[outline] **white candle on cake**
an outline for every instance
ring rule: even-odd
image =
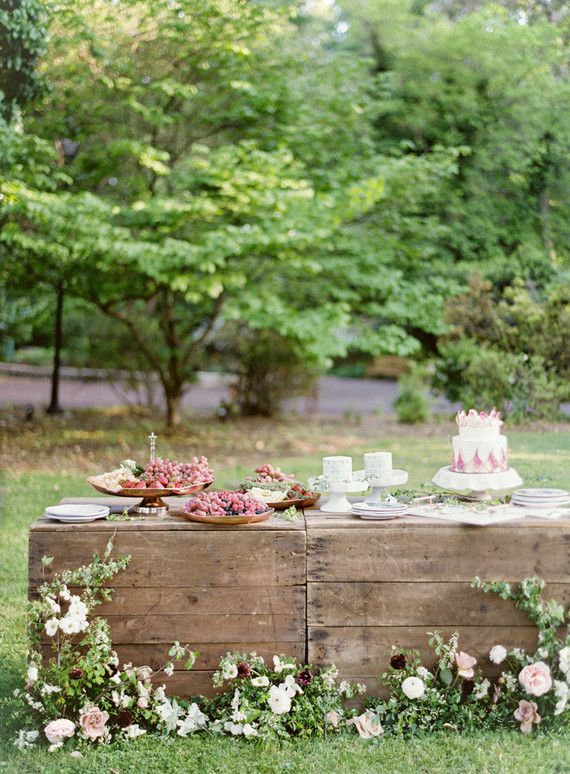
[[[348,456],[330,456],[323,458],[323,478],[328,482],[348,482],[352,480],[352,458]]]
[[[365,477],[380,480],[390,476],[392,472],[392,453],[387,452],[364,453],[364,459]]]

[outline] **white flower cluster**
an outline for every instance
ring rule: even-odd
[[[62,608],[60,603],[50,596],[46,596],[45,601],[52,614],[45,624],[45,630],[47,635],[51,637],[55,636],[59,630],[66,635],[70,635],[77,634],[87,629],[89,624],[87,618],[89,610],[87,606],[79,596],[71,595],[65,585],[59,592],[59,597],[62,602],[69,603],[67,612],[61,616]]]

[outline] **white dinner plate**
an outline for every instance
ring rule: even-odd
[[[524,507],[533,508],[558,508],[570,504],[570,498],[560,499],[531,500],[527,500],[523,498],[513,498],[512,499],[513,504]]]
[[[73,521],[84,520],[92,520],[105,517],[109,515],[110,510],[108,506],[88,504],[76,504],[71,503],[45,507],[45,516],[48,518]]]
[[[378,512],[392,513],[394,512],[405,511],[408,506],[405,504],[397,502],[392,503],[387,501],[388,502],[368,503],[364,502],[360,503],[355,503],[351,506],[353,510],[365,513]]]
[[[513,497],[531,500],[539,500],[550,499],[548,500],[563,498],[570,498],[570,492],[562,489],[540,488],[527,488],[525,489],[518,489],[513,492]]]

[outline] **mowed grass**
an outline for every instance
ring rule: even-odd
[[[303,480],[321,472],[323,455],[351,454],[355,469],[362,467],[364,451],[391,450],[395,467],[409,471],[408,489],[428,488],[435,471],[449,463],[449,440],[455,428],[451,417],[442,417],[429,424],[416,427],[398,425],[392,417],[374,416],[345,418],[289,416],[273,421],[233,420],[226,423],[192,416],[178,432],[166,433],[157,420],[142,413],[118,411],[85,411],[27,422],[15,412],[5,411],[0,415],[1,450],[0,595],[0,698],[21,687],[26,655],[24,607],[27,591],[27,546],[29,526],[46,508],[63,497],[95,495],[85,478],[112,468],[128,457],[144,462],[148,455],[148,434],[158,434],[157,455],[183,461],[205,453],[216,473],[216,488],[233,488],[259,465],[268,461]],[[45,748],[21,754],[12,744],[15,729],[5,714],[0,723],[0,772],[31,772],[150,773],[188,772],[219,774],[278,772],[406,774],[570,774],[570,731],[562,735],[473,732],[459,736],[453,733],[404,741],[392,737],[369,743],[356,737],[271,744],[202,737],[182,739],[143,738],[118,747],[93,749],[77,760],[62,752],[48,753]],[[567,424],[520,429],[507,428],[511,463],[528,486],[570,487],[570,432]]]

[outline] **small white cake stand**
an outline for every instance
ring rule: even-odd
[[[522,480],[518,473],[512,468],[496,473],[484,473],[478,474],[457,472],[452,470],[451,466],[445,466],[438,471],[432,479],[433,483],[445,490],[470,499],[487,500],[506,492],[522,484]]]
[[[377,503],[382,502],[382,498],[383,492],[391,487],[405,484],[408,480],[408,472],[403,470],[392,470],[390,474],[379,479],[372,478],[367,481],[372,489],[364,501],[364,502],[370,505]]]
[[[347,498],[348,492],[359,494],[365,492],[369,487],[369,482],[363,479],[363,471],[357,471],[351,481],[327,481],[322,475],[309,480],[309,488],[315,486],[319,488],[324,492],[329,492],[330,496],[324,504],[319,506],[321,511],[331,513],[350,513],[351,505]]]

